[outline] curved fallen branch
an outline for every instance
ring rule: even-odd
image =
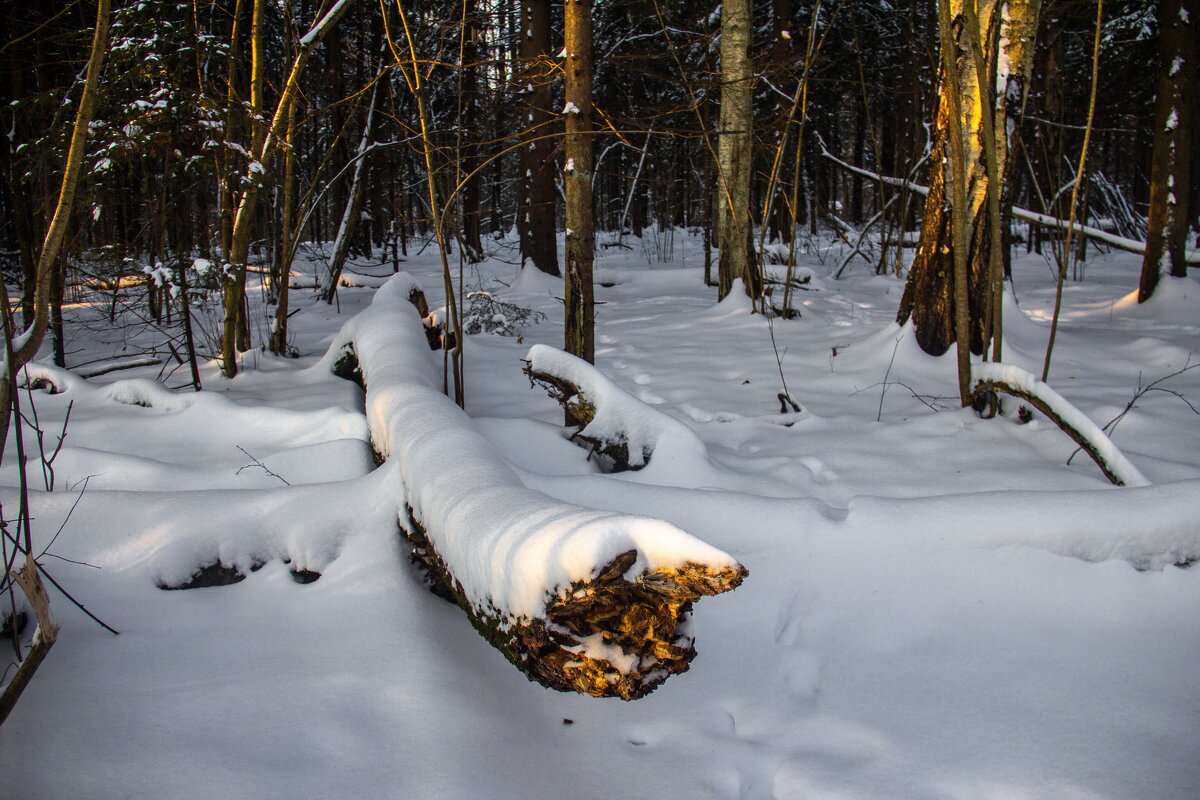
[[[970,392],[976,399],[987,392],[1001,392],[1022,399],[1041,412],[1077,443],[1092,459],[1113,484],[1125,486],[1144,486],[1150,483],[1120,451],[1103,430],[1046,384],[1027,371],[1011,365],[986,363],[973,365]]]
[[[460,604],[478,631],[529,678],[552,688],[631,700],[646,695],[673,674],[685,671],[696,654],[686,621],[695,599],[736,588],[748,572],[735,559],[663,521],[573,506],[527,488],[458,407],[439,390],[438,370],[426,345],[420,320],[406,301],[418,285],[402,272],[377,292],[371,306],[344,326],[322,365],[341,374],[357,371],[366,389],[366,408],[374,449],[399,469],[400,525],[435,592]]]

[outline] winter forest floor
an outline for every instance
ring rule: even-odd
[[[737,591],[698,602],[693,619],[698,655],[691,669],[636,703],[560,694],[530,683],[474,632],[462,611],[430,594],[410,567],[384,474],[372,461],[360,389],[314,366],[341,325],[369,302],[390,266],[359,261],[335,308],[293,291],[295,360],[252,351],[233,382],[204,365],[204,393],[166,392],[152,383],[163,367],[143,367],[84,381],[59,374],[62,394],[30,393],[50,449],[71,406],[64,447],[53,463],[54,492],[34,491],[34,535],[54,576],[122,635],[113,637],[52,593],[61,637],[0,734],[0,796],[15,798],[610,798],[1146,798],[1186,800],[1200,795],[1200,567],[1181,566],[1200,554],[1200,368],[1183,372],[1143,395],[1115,429],[1113,440],[1154,485],[1115,489],[1045,418],[1021,425],[1012,413],[988,421],[957,407],[953,354],[929,358],[893,320],[904,283],[857,266],[837,282],[827,275],[840,256],[816,246],[802,256],[814,278],[796,298],[802,317],[769,322],[738,298],[716,305],[697,240],[677,231],[597,252],[597,368],[645,403],[687,424],[706,445],[705,459],[653,461],[644,471],[603,475],[563,433],[560,408],[520,372],[531,344],[562,342],[561,281],[516,269],[513,248],[499,241],[485,264],[465,267],[465,286],[547,315],[512,336],[472,335],[466,345],[468,414],[531,488],[574,503],[662,518],[735,556],[751,573]],[[1139,387],[1200,362],[1200,283],[1169,280],[1151,304],[1136,306],[1137,257],[1093,252],[1083,282],[1068,282],[1049,384],[1100,425],[1119,415]],[[1054,298],[1053,273],[1043,257],[1020,252],[1005,316],[1005,360],[1040,374]],[[164,337],[125,311],[110,325],[110,295],[69,308],[68,364],[139,353]],[[237,585],[175,592],[156,588],[229,553],[270,555],[264,566]],[[443,304],[436,252],[414,248],[403,267],[422,283],[433,307]],[[17,506],[14,436],[0,466],[0,496],[9,517]],[[780,418],[781,373],[803,412]],[[293,581],[292,568],[322,573],[313,584]],[[188,380],[179,368],[164,381],[175,388]],[[35,458],[31,481],[45,487]]]

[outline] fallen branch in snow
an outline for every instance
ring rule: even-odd
[[[649,693],[669,676],[686,670],[695,652],[686,621],[695,599],[736,588],[748,572],[735,559],[663,521],[573,506],[527,488],[454,402],[443,393],[418,320],[406,301],[417,285],[402,272],[377,292],[371,306],[345,325],[326,355],[324,366],[344,374],[356,366],[366,390],[366,409],[374,448],[399,472],[399,523],[436,592],[461,606],[479,632],[530,679],[552,688],[632,700]]]
[[[1092,459],[1113,484],[1126,486],[1144,486],[1150,483],[1140,472],[1116,447],[1103,430],[1046,384],[1027,371],[1011,365],[985,363],[973,365],[970,391],[976,399],[987,392],[1001,392],[1022,399],[1040,411],[1078,444]]]
[[[291,486],[290,482],[270,469],[259,459],[239,445],[236,448],[251,459],[251,463],[243,466],[238,469],[235,474],[240,475],[244,470],[256,467],[262,469],[266,475],[273,477],[281,481],[285,485]]]
[[[703,451],[703,446],[687,427],[673,418],[647,405],[619,387],[592,365],[563,351],[543,345],[534,345],[529,351],[524,369],[532,384],[538,384],[563,407],[571,422],[580,428],[571,438],[587,445],[593,453],[605,458],[610,472],[639,470],[647,465],[660,439],[666,434],[688,441]]]
[[[147,356],[129,359],[125,359],[86,367],[76,367],[73,371],[81,377],[86,378],[92,378],[118,371],[145,366],[154,366],[162,363],[162,359],[155,356]]]
[[[1064,231],[1072,230],[1087,237],[1136,254],[1144,255],[1146,248],[1145,243],[1106,231],[1015,206],[1011,206],[1013,216],[1044,226]],[[837,157],[822,146],[822,155],[843,169],[856,174],[871,178],[882,183],[907,189],[923,196],[928,194],[930,188],[909,180],[883,175],[852,165]],[[1200,250],[1190,249],[1186,253],[1185,262],[1190,265],[1200,265]]]

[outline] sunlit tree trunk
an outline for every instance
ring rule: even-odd
[[[752,93],[754,78],[749,50],[751,39],[751,0],[727,0],[722,5],[720,52],[721,64],[721,94],[718,145],[718,296],[723,299],[729,292],[735,279],[742,278],[745,290],[751,297],[758,297],[761,285],[752,249],[751,236],[750,186],[752,165]]]
[[[95,26],[82,91],[65,160],[59,194],[37,261],[32,324],[19,336],[15,336],[7,289],[0,280],[0,315],[3,319],[5,368],[0,372],[0,455],[4,449],[14,408],[20,410],[14,393],[17,371],[37,354],[50,323],[51,287],[62,262],[60,256],[73,210],[90,126],[100,92],[100,77],[107,50],[110,19],[110,0],[98,0]],[[0,725],[6,720],[42,661],[57,639],[58,627],[50,616],[49,603],[36,561],[28,525],[24,537],[25,566],[10,575],[21,587],[34,612],[37,623],[33,644],[0,695]]]
[[[528,130],[528,144],[520,149],[520,203],[517,220],[522,259],[529,259],[538,270],[553,275],[560,275],[555,232],[556,198],[554,160],[555,142],[546,136],[554,116],[550,108],[552,102],[551,25],[550,5],[548,0],[522,0],[520,43],[521,73],[520,82],[524,105],[520,127]]]
[[[1196,84],[1197,28],[1200,23],[1200,4],[1186,0],[1163,0],[1161,15],[1160,54],[1157,72],[1153,151],[1147,239],[1139,289],[1139,303],[1152,297],[1163,272],[1175,277],[1186,277],[1186,248],[1189,216],[1191,139],[1196,118],[1197,88]]]
[[[565,61],[565,119],[566,133],[564,147],[566,161],[564,174],[566,243],[565,304],[565,351],[594,364],[594,299],[592,277],[594,249],[593,200],[592,196],[593,144],[591,135],[592,93],[592,0],[566,0],[564,25]]]
[[[960,343],[960,362],[968,360],[967,347],[978,354],[999,343],[1002,330],[999,308],[1003,281],[1003,249],[1008,245],[1001,212],[1003,180],[1008,168],[1009,111],[1019,99],[1029,67],[1039,5],[1037,0],[1007,3],[1002,10],[997,0],[939,0],[942,38],[941,85],[935,123],[929,187],[918,248],[897,316],[902,324],[912,319],[920,347],[930,354],[941,355],[954,343]]]

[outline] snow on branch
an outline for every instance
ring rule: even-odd
[[[1092,239],[1103,242],[1119,249],[1141,255],[1146,252],[1146,243],[1096,228],[1025,209],[1017,206],[1011,206],[1013,216],[1041,225],[1065,231],[1069,228]],[[928,187],[909,180],[884,175],[854,166],[834,155],[822,145],[822,156],[848,171],[890,185],[904,188],[923,196],[929,193]],[[1200,265],[1200,250],[1188,249],[1185,260],[1189,265]]]
[[[308,48],[319,42],[326,32],[339,18],[352,0],[338,0],[326,13],[300,40],[299,45],[301,49]]]
[[[1145,486],[1151,484],[1132,463],[1124,456],[1100,427],[1046,384],[1027,371],[1011,365],[991,363],[983,363],[972,366],[971,394],[976,395],[989,391],[1002,392],[1026,401],[1043,413],[1078,444],[1092,459],[1113,484],[1126,486]]]
[[[706,457],[704,445],[687,426],[674,418],[645,404],[618,386],[589,363],[558,349],[539,344],[532,347],[528,353],[525,371],[531,381],[541,385],[581,427],[572,438],[588,444],[594,452],[612,460],[615,471],[642,469],[660,446],[684,456],[702,459]]]
[[[413,546],[413,559],[423,566],[434,590],[462,607],[479,632],[528,677],[554,689],[634,699],[645,695],[671,675],[686,670],[695,652],[686,622],[695,599],[735,588],[748,572],[735,559],[664,521],[570,505],[529,489],[459,407],[441,392],[439,370],[428,348],[419,315],[414,313],[409,300],[420,288],[411,277],[401,272],[377,291],[370,307],[343,326],[320,367],[344,374],[355,368],[366,389],[366,409],[373,445],[380,455],[396,463],[401,485],[395,486],[400,525]]]

